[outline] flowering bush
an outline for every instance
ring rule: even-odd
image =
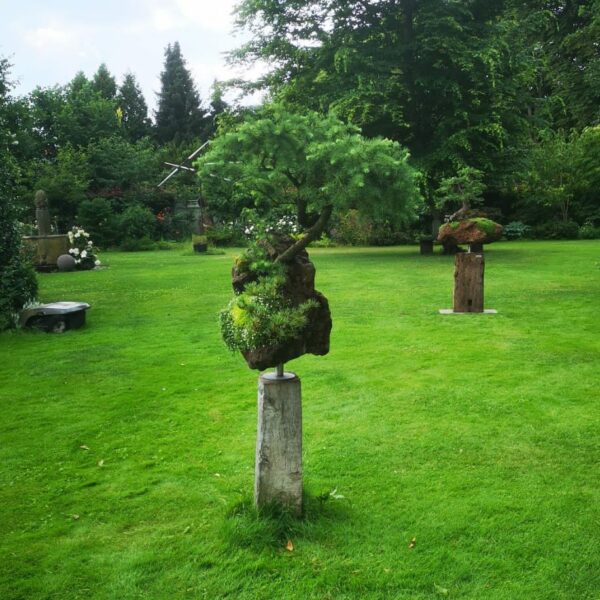
[[[74,226],[68,233],[68,237],[70,245],[69,253],[75,260],[78,269],[90,269],[101,264],[95,254],[96,251],[92,242],[89,238],[89,234],[82,227]]]

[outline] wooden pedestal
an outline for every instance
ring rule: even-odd
[[[454,312],[471,312],[480,313],[484,311],[484,257],[483,253],[468,252],[456,254],[455,261],[454,305],[453,308]]]

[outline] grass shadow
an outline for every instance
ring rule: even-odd
[[[332,523],[348,520],[351,513],[351,503],[345,499],[328,492],[318,495],[313,495],[305,490],[303,496],[303,515],[297,516],[283,505],[275,503],[259,509],[255,507],[252,498],[244,498],[228,510],[223,524],[223,535],[231,546],[249,549],[259,552],[266,550],[282,550],[290,540],[317,540],[330,534]]]

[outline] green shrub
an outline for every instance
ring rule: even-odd
[[[34,300],[37,292],[37,281],[35,272],[32,266],[24,262],[20,256],[16,255],[6,263],[0,265],[0,331],[14,327],[17,313],[22,309],[25,304]]]
[[[156,219],[153,213],[147,208],[137,205],[129,206],[120,216],[119,221],[119,231],[121,239],[121,248],[125,242],[133,240],[153,239],[156,232]]]
[[[533,232],[535,238],[540,239],[578,239],[579,235],[579,226],[574,221],[551,221],[534,227]]]
[[[243,232],[242,227],[232,222],[228,223],[215,225],[207,229],[206,234],[209,244],[217,246],[245,246],[248,241]]]
[[[372,224],[366,219],[355,209],[350,209],[344,214],[339,216],[337,223],[332,229],[332,237],[338,243],[345,245],[356,246],[367,245],[372,231]]]
[[[386,221],[384,222],[374,222],[371,227],[371,231],[368,237],[368,244],[374,246],[389,246],[409,244],[413,242],[414,236],[406,231],[401,231],[395,228],[390,222]]]
[[[327,234],[323,233],[319,239],[311,242],[310,246],[313,247],[327,248],[335,246],[335,243]]]
[[[78,212],[78,220],[82,227],[88,231],[94,240],[96,245],[102,248],[106,248],[118,244],[120,238],[119,219],[114,210],[112,203],[107,198],[95,198],[85,200],[79,205]]]
[[[514,221],[507,224],[504,228],[503,234],[506,239],[511,240],[520,239],[527,236],[531,229],[531,227],[519,221]]]
[[[584,239],[600,239],[600,227],[595,226],[591,221],[586,221],[583,226],[580,227],[579,232],[579,238]]]
[[[27,260],[22,250],[22,242],[17,209],[14,200],[15,180],[18,172],[16,164],[10,154],[4,150],[0,137],[0,331],[14,326],[16,313],[28,302],[34,300],[37,292],[37,280],[34,270]]]

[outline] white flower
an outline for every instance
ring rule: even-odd
[[[80,252],[79,249],[80,248],[75,247],[70,250],[70,252],[76,256],[78,256]]]
[[[87,251],[85,250],[84,249],[81,253],[81,258],[86,258],[87,256]]]
[[[95,259],[95,266],[99,266],[101,265],[101,261],[97,259],[96,261]]]
[[[82,231],[82,233],[86,238],[90,238],[89,237],[90,234],[86,232]]]
[[[90,247],[94,246],[93,245],[93,242],[92,241],[88,241],[87,245]]]

